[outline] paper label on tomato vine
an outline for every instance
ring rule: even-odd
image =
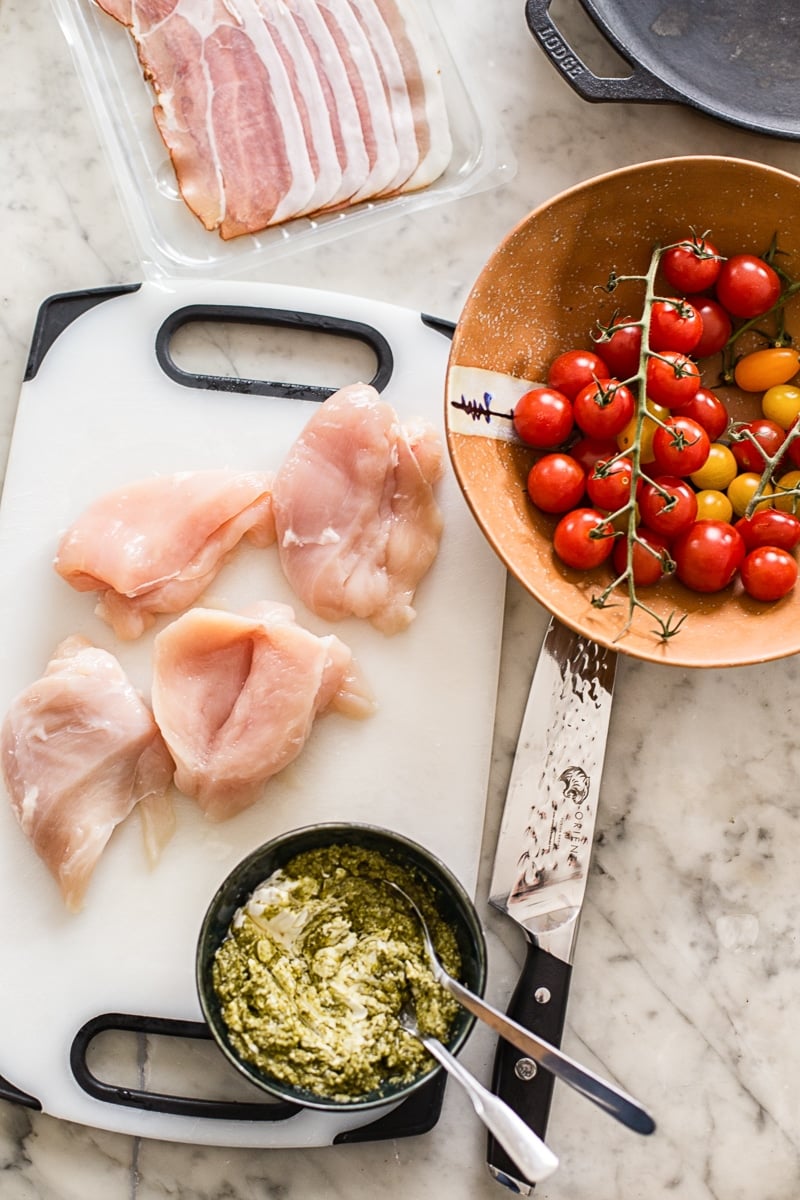
[[[447,389],[447,421],[452,432],[510,441],[519,441],[512,424],[514,408],[521,395],[544,384],[519,378],[481,368],[454,366],[449,373]]]

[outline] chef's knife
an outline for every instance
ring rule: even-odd
[[[509,1016],[555,1046],[560,1045],[566,1013],[572,958],[589,867],[616,668],[616,654],[573,632],[553,618],[544,637],[525,710],[500,829],[490,890],[490,903],[507,914],[521,926],[528,942],[523,970],[508,1009]],[[492,1087],[544,1139],[555,1080],[552,1074],[503,1039],[498,1044]],[[487,1159],[491,1175],[513,1191],[529,1195],[532,1186],[493,1138],[489,1138]]]

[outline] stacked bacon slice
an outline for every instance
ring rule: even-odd
[[[95,0],[99,6],[131,30],[145,74],[157,96],[154,118],[172,159],[182,197],[206,228],[229,240],[294,218],[428,186],[444,172],[453,151],[439,70],[425,32],[407,0]]]

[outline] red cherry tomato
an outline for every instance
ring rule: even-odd
[[[700,387],[701,379],[699,369],[696,363],[682,353],[668,350],[648,358],[646,373],[647,396],[655,403],[671,409],[686,405],[692,398]]]
[[[529,445],[542,449],[549,449],[562,444],[573,429],[574,419],[571,401],[563,393],[551,388],[544,387],[533,389],[526,393],[518,400],[514,409],[513,423],[518,436]]]
[[[745,544],[739,532],[727,522],[711,520],[702,520],[695,523],[674,541],[671,550],[676,566],[676,575],[683,584],[696,592],[709,593],[720,591],[731,583],[745,556]]]
[[[629,379],[638,373],[641,349],[642,331],[640,325],[633,322],[630,316],[614,322],[613,331],[607,340],[598,339],[598,349],[612,376],[621,380]]]
[[[751,551],[744,559],[740,567],[742,581],[745,591],[753,598],[760,601],[776,601],[789,593],[795,585],[798,574],[797,562],[786,550],[772,546],[761,546]]]
[[[729,421],[729,415],[726,407],[722,400],[714,393],[708,389],[701,386],[687,404],[671,410],[671,416],[686,416],[697,422],[707,433],[711,442],[718,441],[728,427]]]
[[[653,438],[653,455],[656,466],[660,473],[679,476],[688,476],[699,470],[707,460],[710,448],[710,440],[707,433],[698,423],[687,417],[671,416],[656,431]]]
[[[630,500],[633,471],[632,461],[628,458],[623,456],[604,464],[602,460],[596,463],[586,479],[586,490],[593,505],[609,512],[613,512],[621,508]]]
[[[748,438],[740,441],[732,441],[731,450],[742,471],[762,473],[765,466],[765,458],[774,456],[780,449],[786,437],[786,432],[776,423],[765,418],[760,418],[739,427],[741,431],[747,431],[756,440],[757,446]],[[764,450],[763,454],[758,450],[759,445]]]
[[[660,265],[666,280],[674,289],[687,294],[703,291],[713,286],[720,272],[722,264],[716,248],[710,241],[702,237],[692,239],[667,249],[662,256]]]
[[[752,254],[738,254],[726,260],[722,265],[716,284],[716,296],[725,309],[735,317],[750,318],[761,315],[771,308],[779,298],[781,291],[781,281],[774,269],[762,259]]]
[[[544,456],[535,463],[530,470],[527,481],[527,491],[532,502],[542,511],[548,513],[563,513],[575,507],[582,500],[585,490],[586,475],[583,469],[575,459],[565,453],[551,453]]]
[[[649,345],[651,350],[656,351],[674,350],[686,354],[693,352],[703,332],[702,320],[698,312],[688,301],[678,298],[671,298],[663,301],[656,301],[651,308],[649,332]]]
[[[596,462],[610,460],[620,450],[615,439],[602,439],[582,437],[571,446],[570,451],[571,456],[576,459],[588,474],[592,469]]]
[[[631,558],[631,567],[636,587],[651,586],[659,582],[667,572],[665,567],[672,564],[667,538],[644,527],[639,527],[636,531],[636,537]],[[620,575],[628,568],[628,548],[626,539],[621,537],[617,539],[612,558],[616,575]]]
[[[591,569],[601,564],[611,555],[614,545],[614,532],[611,526],[606,522],[602,513],[596,509],[583,507],[574,509],[563,516],[556,526],[553,537],[553,544],[556,555],[568,566],[579,569]]]
[[[750,517],[742,517],[735,523],[735,527],[740,533],[748,551],[764,546],[772,546],[791,552],[800,542],[800,519],[790,513],[775,509],[758,510]]]
[[[597,379],[612,377],[613,372],[598,354],[590,350],[576,349],[562,353],[551,363],[547,377],[548,385],[563,393],[573,400],[580,390]]]
[[[673,476],[656,476],[651,483],[644,483],[638,501],[642,523],[650,529],[669,539],[675,537],[684,532],[695,523],[697,515],[697,503],[696,492],[686,480]]]
[[[605,379],[593,383],[582,389],[575,398],[573,405],[574,420],[580,429],[589,436],[597,438],[612,438],[619,434],[628,424],[635,412],[635,399],[633,393],[623,384],[614,379]]]
[[[701,319],[703,328],[702,334],[693,351],[694,356],[699,359],[717,354],[722,350],[732,333],[732,323],[728,314],[719,302],[709,297],[698,297],[693,300],[693,304]]]

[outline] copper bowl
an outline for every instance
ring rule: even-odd
[[[740,252],[764,253],[776,234],[784,271],[800,276],[800,178],[751,161],[711,156],[690,156],[642,163],[601,175],[556,196],[521,221],[493,253],[473,286],[455,330],[447,373],[446,424],[449,451],[459,483],[481,529],[510,572],[550,612],[568,626],[600,644],[644,660],[683,667],[726,667],[775,659],[800,651],[800,588],[774,604],[750,600],[737,582],[718,594],[694,594],[673,579],[648,589],[645,600],[665,620],[671,613],[688,614],[678,634],[664,642],[649,614],[636,609],[629,631],[622,633],[628,614],[626,595],[613,607],[598,609],[590,601],[611,581],[607,566],[581,574],[556,561],[551,540],[556,519],[533,509],[524,485],[536,453],[513,438],[508,412],[528,383],[543,382],[552,359],[566,348],[591,346],[590,330],[642,296],[640,285],[624,284],[610,296],[602,291],[611,271],[627,275],[645,273],[653,248],[705,231],[725,256]],[[759,399],[726,387],[721,392],[735,420],[759,415]],[[800,298],[786,306],[786,329],[800,342]],[[705,379],[710,385],[718,376],[718,364],[710,363]]]

